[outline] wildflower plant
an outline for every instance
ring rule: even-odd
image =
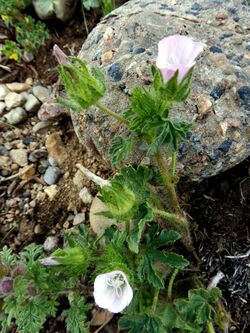
[[[112,163],[116,169],[126,162],[132,151],[134,144],[143,140],[147,146],[147,154],[155,159],[158,169],[143,166],[125,165],[108,181],[98,182],[99,198],[105,203],[106,209],[100,214],[116,220],[123,228],[114,225],[105,230],[103,234],[93,237],[88,227],[80,226],[78,231],[71,231],[65,234],[64,247],[56,250],[45,259],[40,247],[32,245],[17,257],[5,248],[0,254],[0,271],[2,275],[0,283],[0,295],[3,299],[2,333],[15,321],[21,333],[38,332],[49,315],[54,316],[62,293],[68,296],[69,308],[62,313],[69,331],[75,333],[88,332],[88,318],[89,302],[94,299],[95,305],[114,313],[122,313],[118,323],[120,330],[132,333],[142,332],[157,333],[165,332],[200,333],[206,329],[211,333],[215,332],[214,323],[223,330],[228,317],[221,303],[221,291],[216,287],[206,289],[195,274],[189,261],[181,254],[180,249],[194,262],[196,257],[193,246],[189,223],[179,203],[175,188],[178,178],[175,173],[176,160],[179,141],[184,140],[191,125],[179,120],[172,120],[169,110],[188,98],[195,59],[202,50],[202,45],[189,37],[170,36],[159,43],[159,55],[156,63],[158,67],[152,66],[153,85],[148,88],[136,87],[130,98],[130,107],[121,115],[109,110],[100,102],[106,91],[106,86],[103,74],[97,68],[89,71],[85,63],[75,57],[67,58],[58,47],[54,47],[54,53],[60,63],[59,72],[69,98],[60,101],[74,111],[81,112],[91,106],[95,106],[125,126],[130,133],[127,137],[119,135],[114,138],[110,152]],[[28,315],[26,320],[21,312],[21,303],[30,309],[36,304],[37,321],[36,326]],[[155,189],[160,172],[168,202],[162,201]],[[176,288],[178,276],[190,282],[183,287]],[[17,265],[24,267],[20,278],[15,277],[13,272]],[[185,53],[180,59],[179,48]],[[163,66],[159,65],[159,57]]]

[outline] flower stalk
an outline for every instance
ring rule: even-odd
[[[174,270],[170,278],[168,286],[167,296],[168,302],[171,302],[172,300],[172,294],[173,284],[177,274],[178,274],[179,270],[178,269],[174,269]]]
[[[129,121],[128,121],[123,117],[112,111],[111,110],[100,103],[96,103],[95,106],[97,107],[106,114],[112,117],[121,123],[127,126],[129,125]]]

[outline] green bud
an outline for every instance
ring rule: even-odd
[[[116,182],[112,182],[110,186],[106,186],[100,189],[101,196],[101,200],[105,203],[112,217],[118,220],[127,220],[132,218],[134,212],[134,208],[137,206],[137,202],[135,193],[127,187],[121,184]]]
[[[58,249],[49,257],[52,259],[58,262],[59,264],[67,266],[77,266],[82,267],[83,271],[87,266],[89,258],[89,253],[83,248],[79,246],[77,247],[69,247],[62,249]]]
[[[90,73],[87,68],[85,64],[79,59],[75,57],[70,57],[71,62],[61,64],[58,68],[59,73],[62,80],[65,86],[66,90],[69,100],[59,99],[59,102],[65,105],[75,111],[80,111],[88,108],[98,102],[98,100],[104,96],[106,89],[104,76],[100,70],[96,68],[93,68]]]

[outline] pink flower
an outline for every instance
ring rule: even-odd
[[[160,70],[162,74],[164,81],[166,82],[172,78],[174,74],[177,70],[179,71],[178,78],[179,84],[183,79],[187,73],[195,64],[195,60],[199,54],[203,51],[203,45],[199,42],[194,42],[192,38],[190,37],[178,35],[174,35],[165,38],[161,40],[158,44],[158,56],[156,61],[156,65]]]
[[[39,260],[42,265],[47,266],[56,266],[61,264],[57,261],[49,257],[47,258],[41,259]]]

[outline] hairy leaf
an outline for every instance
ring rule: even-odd
[[[125,137],[118,135],[119,136],[115,136],[112,140],[112,145],[109,151],[110,156],[111,154],[112,160],[112,164],[113,168],[114,168],[118,167],[120,163],[127,159],[131,153],[135,138],[131,137]]]

